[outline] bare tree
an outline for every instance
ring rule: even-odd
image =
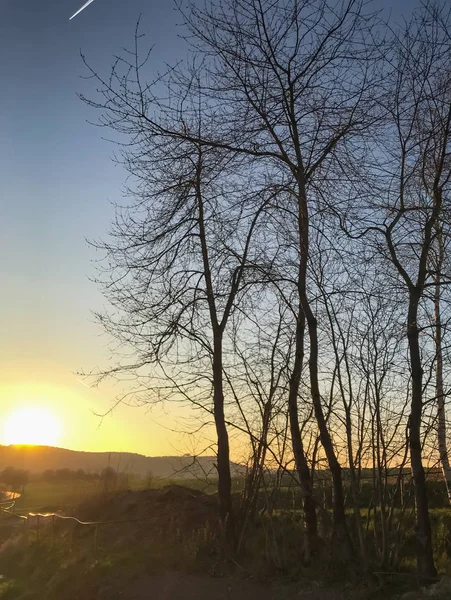
[[[192,3],[185,17],[199,69],[170,72],[168,79],[168,101],[158,99],[151,85],[145,83],[140,76],[143,69],[136,46],[131,58],[119,60],[110,79],[102,81],[104,101],[92,104],[105,110],[105,123],[142,144],[129,163],[131,173],[140,165],[142,179],[146,181],[151,145],[161,154],[163,145],[170,141],[172,153],[179,157],[185,144],[191,144],[198,156],[191,153],[191,171],[182,183],[165,161],[173,180],[169,182],[165,173],[166,188],[175,192],[174,183],[197,194],[197,218],[205,293],[213,339],[211,349],[202,338],[202,347],[214,356],[213,367],[215,419],[218,437],[218,463],[224,463],[221,498],[230,497],[230,479],[227,473],[228,445],[223,416],[222,359],[224,329],[239,292],[248,259],[247,245],[239,254],[237,269],[233,272],[229,294],[221,296],[221,315],[217,303],[217,293],[210,282],[212,263],[202,230],[204,221],[200,174],[205,171],[204,161],[220,154],[221,161],[241,159],[258,173],[267,190],[277,189],[277,209],[282,217],[295,219],[292,254],[296,268],[292,283],[297,296],[295,354],[290,387],[292,434],[310,531],[314,536],[316,528],[308,470],[295,420],[297,388],[301,377],[305,321],[309,338],[309,387],[315,415],[334,484],[334,517],[336,533],[350,551],[350,542],[346,526],[341,470],[324,414],[318,375],[318,342],[317,321],[308,290],[309,238],[312,215],[318,200],[317,187],[327,179],[343,178],[339,154],[345,140],[356,138],[367,128],[375,102],[373,85],[377,72],[371,59],[375,51],[371,42],[376,22],[361,0],[330,2],[326,0],[283,1],[253,0],[226,0],[201,9]],[[160,333],[167,342],[172,332],[189,332],[188,339],[199,341],[192,323],[186,324],[179,315]],[[248,214],[249,199],[243,193],[239,206]],[[223,519],[230,511],[230,502],[224,500]],[[172,252],[178,252],[180,245],[171,239]],[[125,67],[125,77],[118,76],[117,67]],[[177,229],[170,222],[171,236]],[[184,226],[191,222],[185,213]],[[236,248],[230,255],[237,261]],[[114,333],[118,326],[116,322],[110,329]]]
[[[301,377],[305,327],[309,338],[309,386],[316,420],[334,484],[334,518],[336,534],[350,554],[350,540],[347,532],[341,470],[324,414],[318,374],[318,340],[317,321],[308,288],[311,218],[318,200],[316,190],[329,177],[341,178],[341,167],[338,157],[344,141],[358,136],[368,125],[375,99],[368,83],[378,77],[370,54],[375,51],[370,41],[374,33],[375,21],[359,0],[341,2],[311,1],[228,0],[199,10],[193,2],[185,16],[197,51],[208,60],[206,87],[212,99],[217,126],[214,138],[202,142],[228,148],[259,159],[260,168],[270,171],[287,190],[286,201],[280,210],[294,222],[292,253],[297,270],[291,280],[297,295],[295,348],[289,395],[292,436],[298,471],[305,498],[306,517],[309,531],[314,535],[316,527],[314,510],[311,504],[311,483],[295,418],[297,390]]]
[[[433,9],[428,5],[414,15],[412,20],[397,37],[391,60],[392,74],[387,76],[387,81],[394,81],[387,94],[388,119],[382,133],[384,137],[377,151],[381,160],[377,167],[384,182],[377,190],[374,202],[363,219],[371,223],[367,231],[377,232],[383,236],[384,246],[376,241],[376,246],[385,256],[394,269],[407,297],[405,334],[408,345],[411,382],[411,397],[408,430],[410,457],[414,483],[416,509],[417,555],[419,573],[426,578],[435,577],[425,473],[422,457],[422,419],[424,403],[424,362],[421,350],[421,303],[428,287],[435,285],[429,266],[431,254],[436,243],[437,227],[443,217],[444,205],[450,174],[447,162],[451,129],[450,76],[449,68],[451,52],[445,21],[449,24],[449,13]],[[383,225],[374,225],[379,215]]]
[[[448,451],[446,434],[447,430],[445,408],[445,397],[443,367],[443,338],[441,308],[441,299],[442,295],[441,276],[443,272],[444,262],[444,242],[442,232],[439,225],[436,226],[436,254],[434,298],[434,311],[436,362],[436,383],[435,387],[437,403],[437,437],[440,460],[445,484],[449,501],[451,504],[451,468]]]
[[[138,382],[144,381],[143,394],[133,391],[136,402],[178,398],[194,404],[213,416],[217,435],[217,459],[220,513],[228,538],[233,537],[229,443],[225,412],[224,372],[225,334],[230,317],[246,291],[251,263],[258,262],[262,244],[254,244],[268,200],[273,192],[260,188],[242,167],[235,153],[204,145],[190,138],[189,131],[199,138],[203,130],[202,115],[194,104],[183,110],[183,101],[177,96],[172,107],[159,103],[161,124],[171,117],[171,126],[180,128],[169,133],[156,124],[149,127],[143,109],[152,93],[151,87],[141,83],[136,46],[135,63],[119,59],[108,82],[102,80],[103,103],[86,101],[103,111],[102,123],[132,140],[122,152],[122,159],[136,184],[130,191],[133,203],[119,210],[110,239],[95,245],[105,252],[104,271],[99,280],[107,298],[116,311],[98,315],[100,322],[126,352],[120,363],[101,375],[133,374]],[[153,387],[153,397],[146,394]]]
[[[424,458],[438,416],[439,452],[445,472],[448,468],[444,411],[441,293],[450,280],[441,239],[448,212],[451,116],[449,15],[428,3],[388,45],[378,34],[379,21],[364,0],[223,0],[179,7],[185,22],[191,53],[188,60],[147,82],[148,55],[141,56],[138,30],[134,49],[117,60],[108,79],[90,71],[100,85],[100,100],[84,100],[101,111],[100,124],[119,133],[120,159],[128,170],[130,203],[119,209],[110,238],[96,246],[106,253],[99,281],[112,308],[98,318],[117,343],[118,364],[99,375],[133,378],[130,402],[183,401],[196,409],[216,429],[219,509],[227,540],[237,542],[256,513],[260,491],[273,476],[279,489],[285,477],[297,477],[304,514],[308,556],[318,544],[318,514],[314,481],[333,489],[333,534],[344,560],[355,555],[344,507],[351,502],[361,564],[366,568],[373,553],[368,549],[370,515],[375,516],[373,537],[379,564],[387,566],[395,560],[400,537],[394,509],[403,489],[407,439],[415,491],[418,569],[422,577],[434,577]],[[234,526],[229,438],[233,430],[234,440],[242,442],[249,467],[243,493],[241,530]],[[371,496],[366,527],[360,510],[364,478],[370,481]],[[435,344],[424,326],[432,305],[428,290],[434,290]],[[430,400],[434,364],[436,391]]]

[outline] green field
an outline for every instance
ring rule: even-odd
[[[74,506],[87,497],[100,491],[99,481],[76,481],[58,482],[32,481],[26,487],[23,494],[17,499],[14,508],[15,512],[21,512],[34,511],[39,509],[52,508],[52,509],[69,506]]]

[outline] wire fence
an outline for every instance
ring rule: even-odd
[[[46,521],[50,521],[52,534],[52,544],[54,544],[56,536],[56,530],[55,525],[57,521],[71,522],[84,527],[90,527],[94,529],[94,550],[97,550],[98,544],[99,527],[109,525],[139,523],[141,524],[153,522],[153,519],[126,519],[112,520],[84,521],[74,516],[66,515],[54,512],[29,512],[26,514],[21,514],[13,512],[15,505],[15,500],[0,501],[0,514],[9,516],[11,520],[17,519],[17,525],[22,524],[26,526],[28,531],[32,529],[36,531],[36,538],[39,542],[41,535],[41,529]],[[2,527],[11,527],[12,522],[2,523]]]

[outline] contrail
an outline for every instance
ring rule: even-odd
[[[88,0],[76,13],[71,16],[69,20],[71,20],[84,10],[85,8],[91,4],[94,0]]]

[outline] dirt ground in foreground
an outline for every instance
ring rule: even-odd
[[[425,600],[433,597],[442,600],[451,600],[451,581],[449,589],[445,579],[431,596],[433,590],[398,593],[392,586],[373,579],[364,580],[354,575],[347,585],[342,577],[325,579],[326,574],[320,567],[300,581],[280,579],[278,571],[256,564],[260,568],[247,570],[244,565],[216,570],[218,556],[216,552],[217,498],[195,490],[175,485],[156,490],[132,491],[128,490],[89,499],[78,507],[75,514],[86,521],[100,522],[101,526],[98,531],[64,520],[49,528],[41,528],[39,543],[33,537],[36,533],[31,527],[23,534],[9,533],[0,549],[0,561],[4,578],[0,586],[0,597],[9,600],[387,600],[395,595],[402,600]],[[257,542],[248,553],[251,562],[262,549]],[[288,558],[297,558],[290,553],[296,547],[288,546]]]
[[[213,578],[174,572],[161,575],[147,576],[141,577],[125,588],[120,590],[106,589],[98,596],[99,600],[218,600],[349,600],[365,599],[365,595],[356,595],[342,590],[337,591],[322,587],[321,584],[311,584],[307,587],[298,583],[270,585],[265,586],[251,581],[223,578]]]

